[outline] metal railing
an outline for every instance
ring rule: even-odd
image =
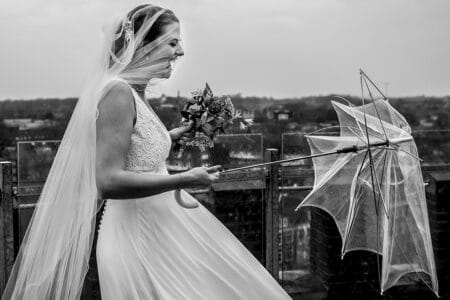
[[[0,293],[4,290],[14,262],[14,231],[13,208],[12,170],[12,162],[0,162],[0,193],[1,191],[0,200]]]
[[[12,170],[13,166],[11,162],[0,162],[0,186],[2,194],[1,203],[0,228],[2,232],[0,236],[0,294],[4,289],[9,275],[19,248],[17,244],[22,240],[25,229],[31,218],[32,212],[35,207],[39,193],[28,193],[22,194],[18,188],[17,193],[13,192]],[[249,189],[262,190],[263,220],[263,262],[268,271],[277,279],[279,270],[278,261],[279,231],[279,220],[278,201],[280,189],[278,185],[279,171],[278,165],[274,165],[267,169],[257,169],[244,172],[240,172],[225,174],[220,181],[211,187],[218,189],[223,188],[222,184],[226,183],[229,185],[240,184],[242,189]],[[267,149],[264,156],[264,160],[268,162],[278,159],[278,149]],[[186,191],[193,195],[207,194],[212,191],[209,189],[195,189]],[[20,211],[28,211],[25,217],[21,217]],[[33,197],[33,202],[24,199],[27,197]],[[41,187],[45,183],[41,181]],[[250,183],[246,186],[245,187],[245,183]],[[13,213],[16,209],[17,213]],[[21,226],[25,228],[17,228]]]
[[[213,185],[212,189],[217,188],[226,181],[230,184],[254,181],[259,181],[258,185],[249,185],[243,189],[262,189],[263,221],[263,264],[276,280],[283,280],[280,276],[283,271],[280,262],[280,246],[283,247],[283,228],[280,227],[283,210],[281,199],[284,193],[295,192],[305,193],[311,190],[312,186],[308,184],[292,185],[283,185],[285,180],[299,175],[298,166],[286,167],[277,164],[267,167],[241,172],[230,173],[223,177],[219,183]],[[21,239],[19,231],[14,229],[18,222],[15,218],[20,214],[14,214],[14,210],[33,209],[36,204],[25,201],[16,201],[22,197],[30,196],[31,194],[22,195],[19,190],[15,195],[14,190],[14,183],[12,179],[12,172],[13,166],[11,162],[0,162],[0,188],[1,192],[0,205],[0,292],[3,291],[12,267],[16,253],[18,249],[17,244]],[[270,149],[264,150],[264,161],[269,162],[277,160],[281,157],[277,149]],[[450,164],[428,164],[422,166],[424,172],[435,170],[450,170]],[[211,189],[196,189],[187,191],[193,195],[209,194]],[[313,174],[311,169],[300,169],[304,176],[309,176]],[[36,192],[34,196],[40,195]]]

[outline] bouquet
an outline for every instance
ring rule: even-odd
[[[175,151],[182,151],[188,146],[199,147],[202,152],[208,147],[213,147],[215,138],[219,133],[226,133],[225,128],[234,123],[235,120],[240,120],[240,129],[244,129],[253,124],[253,120],[249,119],[244,119],[235,109],[229,96],[214,96],[207,82],[203,91],[192,92],[192,98],[188,100],[181,112],[182,117],[181,121],[182,125],[193,123],[191,133],[195,136],[190,140],[178,140],[176,146],[174,147]]]

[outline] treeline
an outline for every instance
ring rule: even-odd
[[[331,95],[286,99],[276,99],[260,97],[243,97],[236,95],[232,99],[236,108],[253,112],[257,125],[255,129],[270,136],[274,136],[287,129],[289,123],[299,125],[324,123],[337,124],[337,118],[331,103],[332,100],[346,102],[341,98]],[[413,129],[420,129],[425,125],[434,129],[450,129],[450,97],[431,97],[421,96],[419,97],[393,98],[390,102],[406,119]],[[48,119],[57,121],[60,128],[67,124],[78,99],[72,98],[67,99],[56,99],[12,100],[0,101],[0,120],[15,118]],[[163,106],[159,99],[149,99],[149,103],[153,106],[164,123],[169,128],[179,125],[180,116],[179,112],[185,103],[185,98],[167,97]],[[268,118],[270,112],[276,110],[288,110],[291,116],[288,120],[277,122]],[[360,104],[361,100],[357,97],[344,95],[343,98],[356,105]],[[0,121],[0,131],[3,139],[6,132],[10,134],[11,129],[6,129]],[[56,130],[55,134],[61,135],[62,130]],[[291,128],[296,127],[291,124]]]
[[[68,98],[66,99],[45,99],[23,100],[8,100],[0,101],[0,119],[26,118],[35,119],[69,119],[77,102],[77,98]]]
[[[283,133],[296,131],[309,132],[331,125],[337,125],[337,117],[331,103],[332,100],[346,102],[339,97],[331,95],[306,97],[291,99],[275,99],[263,97],[243,97],[236,95],[231,98],[236,108],[253,112],[255,125],[243,131],[239,130],[239,123],[228,128],[227,133],[261,133],[264,138],[264,147],[281,148],[281,137]],[[42,139],[61,139],[76,104],[77,99],[73,98],[62,99],[10,100],[0,101],[0,157],[2,157],[2,150],[7,146],[13,146],[17,140]],[[450,97],[431,97],[421,96],[419,97],[393,98],[389,101],[406,119],[415,133],[420,154],[428,160],[448,160],[450,150]],[[148,99],[163,122],[169,130],[180,125],[180,111],[184,106],[186,98],[167,97],[163,104],[160,99]],[[17,127],[9,127],[4,124],[3,119],[16,119],[18,118],[41,119],[50,119],[54,125],[35,129],[21,130]],[[286,120],[278,120],[271,118],[273,111],[288,111],[291,117]],[[346,96],[340,96],[357,106],[362,102],[358,97]],[[445,131],[433,132],[433,130],[448,129]]]

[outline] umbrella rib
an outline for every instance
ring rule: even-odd
[[[376,229],[376,247],[377,265],[378,277],[381,283],[381,273],[380,269],[379,252],[379,247],[378,249],[379,243],[379,220],[378,216],[379,216],[377,203],[376,198],[376,193],[374,188],[372,187],[373,196],[375,209],[376,213],[376,224],[377,222]],[[368,150],[369,156],[370,169],[372,184],[374,181],[374,173],[373,175],[374,170],[373,161],[370,147]]]
[[[366,132],[367,144],[370,145],[370,139],[368,131],[367,121],[365,103],[364,93],[363,80],[366,81],[363,77],[364,73],[361,69],[360,72],[360,83],[362,98],[363,105],[363,109],[364,123]],[[374,186],[373,184],[374,182],[372,170],[373,166],[373,163],[372,154],[369,147],[368,151],[369,155],[369,162],[371,169],[371,173],[372,187]],[[375,205],[376,212],[378,215],[378,208],[376,204]],[[371,95],[370,89],[367,87],[369,94]],[[374,195],[374,201],[376,200],[375,198],[375,193]],[[378,243],[377,245],[377,253],[378,251]],[[371,189],[376,193],[375,192],[374,188]],[[367,81],[366,84],[367,86]]]
[[[385,151],[384,154],[384,159],[383,163],[382,174],[381,181],[383,181],[384,177],[385,170],[387,158],[387,151]],[[386,148],[390,149],[392,148],[388,147]]]
[[[387,141],[389,139],[385,130],[383,123],[379,114],[377,106],[371,92],[367,82],[366,79],[366,75],[363,73],[365,75],[364,78],[364,82],[365,84],[371,99],[373,104],[378,118],[384,134]]]
[[[385,100],[387,100],[387,98],[383,93],[374,83],[362,69],[360,69],[360,74],[364,75],[369,81],[377,90],[384,99]]]
[[[399,145],[394,145],[397,147],[388,146],[390,147],[379,147],[379,149],[383,149],[397,151],[402,152],[421,162],[423,161],[423,159],[403,149],[401,149],[397,146]]]
[[[374,186],[374,184],[373,184],[375,180],[374,181],[373,167],[374,169],[373,163],[373,159],[371,149],[368,149],[369,162],[370,172],[372,184],[372,189],[374,200],[376,200],[376,196]],[[378,207],[375,202],[375,208],[377,216],[379,214]]]
[[[327,130],[331,128],[340,128],[338,129],[346,128],[359,140],[364,144],[366,144],[366,141],[357,134],[358,133],[354,131],[357,130],[363,131],[359,128],[352,126],[329,126],[331,127],[322,128],[306,134],[304,135],[307,137],[311,136],[311,137],[315,136],[315,134],[322,131]],[[342,137],[341,135],[340,137]]]
[[[368,131],[367,121],[365,103],[364,93],[363,78],[363,73],[361,69],[360,71],[360,80],[361,94],[361,98],[363,106],[363,113],[365,129],[366,132],[367,144],[370,145],[370,139]]]
[[[377,236],[376,241],[377,265],[378,277],[381,283],[381,274],[380,267],[378,251],[379,252],[378,246],[379,242],[379,234],[378,229],[379,231],[378,214],[378,210],[376,200],[376,195],[375,190],[376,189],[372,188],[374,200],[375,209],[376,213],[377,232],[376,233]],[[368,132],[367,123],[366,110],[364,98],[363,76],[364,72],[360,69],[360,84],[362,97],[363,107],[364,117],[364,121],[366,133],[367,142],[370,146],[370,138]],[[371,149],[369,148],[368,150],[370,167],[371,173],[372,187],[374,182],[373,177],[373,162],[371,153]],[[369,92],[370,94],[370,89]]]
[[[374,103],[372,94],[366,80],[367,75],[361,70],[360,71],[360,79],[362,96],[363,106],[364,104],[364,95],[363,86],[362,82],[364,81],[365,84],[373,103]],[[377,185],[380,191],[380,196],[381,194],[381,190],[379,186],[378,181],[376,177],[376,174],[373,174],[374,170],[372,154],[370,148],[369,149],[369,158],[371,170],[371,176],[372,184],[375,182]],[[364,105],[364,119],[366,132],[367,142],[370,146],[370,140],[368,132],[366,113],[366,110]],[[380,117],[379,118],[378,112],[375,105],[375,107],[379,120],[386,138],[388,140],[385,130]],[[381,199],[386,215],[387,215],[387,210],[383,199]],[[374,193],[374,201],[376,200],[375,197],[376,197],[374,188],[372,188],[372,189]],[[378,215],[378,208],[376,205],[376,212]],[[374,176],[376,180],[374,181]]]
[[[362,161],[357,175],[356,178],[358,178],[363,171],[368,167],[370,167],[370,163],[365,167],[364,168],[364,164],[366,160],[368,153],[368,151],[367,150]],[[355,218],[352,218],[350,222],[350,224],[348,232],[349,233],[351,232],[355,221]],[[347,244],[347,240],[344,240],[343,244],[343,248],[344,250]],[[377,210],[377,206],[375,206],[376,211]],[[354,193],[357,194],[358,194],[358,192]],[[358,190],[359,192],[359,187]],[[377,213],[378,215],[378,210]],[[378,248],[377,251],[378,253]]]
[[[357,174],[356,178],[358,178],[362,171],[363,170],[364,164],[366,160],[368,151],[367,150],[364,156]],[[355,218],[352,218],[350,221],[349,229],[348,230],[348,235],[351,232],[355,221]],[[347,240],[349,239],[345,239],[343,242],[343,246],[342,250],[344,250],[347,245]],[[350,211],[349,212],[349,217],[350,215]],[[350,208],[348,209],[350,210]]]
[[[339,96],[334,95],[336,96],[333,97],[346,101],[350,108],[351,107],[353,108],[354,106],[349,100],[343,97]]]
[[[357,120],[356,116],[355,115],[354,110],[354,106],[346,99],[342,97],[337,96],[339,97],[337,98],[343,99],[351,105],[348,106],[352,109],[350,110],[352,114],[354,119]],[[363,130],[359,124],[358,120],[357,122],[356,120],[356,124],[358,125],[358,128],[361,133],[361,135],[364,135],[364,131]]]
[[[416,269],[408,260],[401,246],[399,245],[397,245],[399,250],[400,250],[401,254],[407,263],[411,268],[417,275],[422,281],[430,290],[434,291],[434,290],[420,274]],[[398,198],[394,197],[394,219],[395,217],[395,212],[397,208],[397,199]],[[396,179],[397,177],[397,172],[395,168],[394,167],[394,173]],[[391,237],[394,240],[396,240],[395,236],[393,233]],[[394,221],[393,226],[395,226],[395,222]],[[391,248],[391,252],[393,249],[394,248]],[[430,273],[430,277],[432,277]]]
[[[365,144],[367,142],[365,141],[361,138],[361,137],[357,135],[357,133],[353,131],[353,128],[355,127],[349,127],[349,129],[361,142]]]
[[[407,263],[413,270],[426,286],[432,291],[434,291],[433,287],[429,285],[425,279],[421,276],[419,271],[408,261],[404,252],[402,248],[398,244],[398,249],[399,249],[402,255],[405,259],[406,262],[407,260]],[[392,239],[396,240],[394,236],[395,235],[392,235]],[[432,278],[431,274],[429,274],[430,276],[430,278]],[[406,275],[407,274],[403,274],[402,276]],[[428,272],[423,272],[426,273]]]
[[[305,134],[305,136],[313,136],[318,133],[320,132],[334,128],[340,128],[338,129],[347,128],[358,129],[358,128],[351,126],[345,126],[333,125],[335,126],[331,126],[319,129]]]
[[[403,149],[399,149],[398,147],[394,150],[398,151],[403,152],[408,155],[422,162],[423,160],[419,157]]]
[[[387,207],[382,195],[381,187],[378,180],[375,170],[372,172],[374,172],[373,177],[375,178],[375,182],[377,186],[380,196],[381,202],[382,200],[382,205],[383,207],[387,218],[389,218],[388,215]],[[385,158],[386,156],[386,150],[385,152]],[[372,165],[373,169],[376,168],[373,166]],[[372,179],[373,181],[373,178]]]

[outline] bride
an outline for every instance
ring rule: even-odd
[[[165,163],[172,141],[179,139],[190,127],[178,128],[168,131],[144,98],[145,88],[157,79],[170,77],[174,60],[184,54],[181,46],[179,21],[172,11],[151,5],[142,5],[133,9],[105,31],[105,41],[102,55],[86,83],[65,133],[23,241],[2,299],[79,299],[88,264],[94,230],[98,198],[106,201],[97,243],[97,261],[102,299],[291,299],[288,295],[240,242],[214,216],[183,189],[187,187],[207,186],[218,180],[220,166],[195,168],[177,175],[169,175]]]

